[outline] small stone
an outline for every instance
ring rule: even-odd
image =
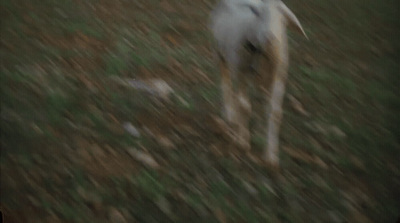
[[[133,136],[138,138],[139,137],[141,136],[140,132],[138,131],[136,127],[131,124],[133,123],[127,122],[126,121],[123,125],[123,127],[127,132]]]
[[[144,165],[146,166],[154,169],[159,168],[159,165],[152,156],[148,154],[138,150],[134,148],[132,148],[127,150],[128,154],[130,155],[136,160],[140,162]]]
[[[154,79],[146,81],[150,84],[149,85],[153,88],[153,90],[157,92],[161,98],[168,100],[169,95],[174,92],[173,90],[164,80],[160,79]]]

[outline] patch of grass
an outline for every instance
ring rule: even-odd
[[[110,54],[105,58],[106,68],[105,73],[106,71],[106,75],[112,76],[114,75],[118,75],[122,72],[127,70],[128,68],[129,67],[127,62],[122,58],[116,55],[112,54]]]
[[[159,176],[156,172],[144,170],[138,175],[133,179],[134,183],[138,185],[139,190],[142,191],[143,195],[147,196],[148,198],[155,199],[161,196],[162,196],[166,195],[167,191],[167,190],[163,184],[163,183],[159,181]]]
[[[80,32],[89,36],[99,39],[103,38],[103,32],[99,29],[97,29],[90,25],[84,22],[78,22],[74,23],[68,23],[62,24],[65,26],[65,30],[69,33],[75,33]]]
[[[330,89],[332,93],[336,94],[341,97],[353,97],[357,92],[357,86],[354,81],[347,77],[341,74],[336,73],[328,70],[315,70],[305,67],[301,67],[300,69],[307,78],[300,80],[306,87],[311,88],[307,93],[314,94],[318,94],[318,98],[322,97],[323,98],[331,99],[333,98],[332,94],[330,97],[328,92],[323,89]],[[312,87],[317,88],[312,90]]]
[[[191,95],[184,92],[175,92],[174,96],[172,100],[177,106],[183,109],[186,109],[190,111],[194,111],[196,108],[196,103],[192,96]]]
[[[363,89],[366,93],[370,99],[378,101],[383,104],[387,104],[392,101],[396,101],[397,100],[397,96],[392,90],[392,89],[386,87],[386,85],[379,81],[374,80],[370,80],[364,85]]]
[[[257,149],[258,147],[258,151],[263,151],[263,150],[266,145],[266,137],[262,135],[257,135],[253,134],[251,138],[251,142],[252,148],[253,148]]]

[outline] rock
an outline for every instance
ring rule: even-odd
[[[133,124],[129,122],[125,122],[124,124],[123,122],[123,127],[127,132],[133,136],[138,138],[139,137],[141,136],[140,132],[138,131],[136,127],[132,125]]]
[[[127,150],[128,154],[132,156],[133,158],[141,163],[146,166],[151,168],[155,169],[159,168],[159,165],[151,155],[141,151],[134,148],[131,148]]]
[[[132,88],[136,90],[143,91],[152,95],[157,96],[164,99],[168,101],[169,95],[173,93],[174,92],[173,90],[164,80],[155,78],[156,79],[142,80],[138,80],[130,78],[115,78],[114,76],[113,80],[119,84],[128,87]]]
[[[174,92],[173,90],[164,80],[160,79],[152,79],[145,81],[148,82],[150,86],[156,92],[157,92],[160,97],[167,100],[170,94]]]

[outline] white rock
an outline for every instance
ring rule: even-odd
[[[156,161],[151,155],[141,151],[134,148],[131,148],[127,150],[128,154],[132,156],[133,158],[141,163],[146,166],[154,169],[159,168],[159,164]]]
[[[148,82],[150,87],[156,92],[157,92],[160,97],[164,99],[168,99],[169,95],[174,92],[173,90],[164,80],[160,79],[152,79],[145,81]]]
[[[135,137],[140,137],[141,135],[140,133],[135,126],[131,125],[133,124],[129,122],[125,122],[124,124],[123,122],[123,128],[130,134]]]

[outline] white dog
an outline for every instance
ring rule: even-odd
[[[211,29],[216,42],[216,46],[220,59],[221,85],[224,103],[223,110],[224,119],[235,127],[235,139],[240,146],[246,149],[250,149],[250,133],[248,124],[251,113],[251,104],[248,98],[247,91],[248,87],[251,82],[258,87],[265,90],[265,96],[269,104],[264,106],[266,110],[268,123],[265,129],[267,142],[263,158],[268,164],[274,167],[279,167],[279,130],[282,113],[282,105],[285,89],[285,83],[287,78],[288,62],[288,52],[286,27],[289,26],[307,37],[301,25],[296,17],[281,0],[222,0],[213,11],[211,17]],[[257,75],[262,79],[255,79]]]

